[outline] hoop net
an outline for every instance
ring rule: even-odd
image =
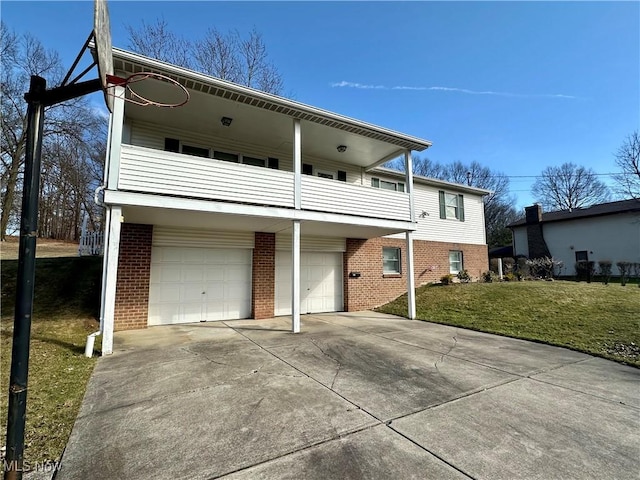
[[[153,72],[139,72],[124,78],[112,75],[107,75],[106,78],[107,85],[105,89],[106,94],[112,97],[119,98],[124,98],[125,101],[142,106],[153,106],[167,108],[176,108],[184,105],[190,100],[190,95],[187,89],[177,81],[167,76]],[[132,85],[149,79],[152,79],[164,82],[174,86],[178,93],[178,100],[169,102],[159,102],[146,97],[132,88]],[[125,95],[122,97],[114,93],[113,90],[117,86],[121,86],[125,88]]]

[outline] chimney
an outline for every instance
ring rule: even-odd
[[[542,212],[542,208],[540,204],[535,204],[525,208],[526,228],[527,232],[528,250],[528,257],[531,258],[551,257],[549,250],[543,235]]]
[[[535,204],[525,208],[525,212],[526,224],[529,225],[539,224],[542,220],[542,208],[540,204]]]

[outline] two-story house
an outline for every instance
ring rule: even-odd
[[[192,100],[181,108],[165,109],[141,106],[122,100],[123,87],[115,87],[103,188],[107,227],[101,321],[103,354],[112,353],[113,331],[154,325],[291,315],[293,332],[299,331],[301,313],[362,310],[378,306],[408,291],[408,317],[415,318],[414,286],[466,268],[475,278],[488,267],[483,212],[483,190],[412,176],[411,153],[427,150],[430,142],[287,99],[261,92],[122,50],[113,49],[115,71],[120,77],[143,71],[159,72],[179,81],[189,92]],[[149,79],[136,85],[148,97],[163,96],[169,85]],[[383,169],[379,165],[404,155],[406,174]]]

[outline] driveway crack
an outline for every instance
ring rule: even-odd
[[[452,338],[454,342],[452,346],[444,353],[442,353],[440,357],[434,364],[435,369],[439,372],[438,365],[438,363],[440,363],[444,362],[444,358],[450,354],[456,346],[457,344],[457,339],[455,335]]]
[[[341,370],[342,366],[341,362],[336,359],[332,356],[327,353],[312,339],[310,339],[310,342],[325,356],[331,360],[336,363],[337,366],[336,371],[332,380],[331,384],[329,388],[333,391],[333,388],[335,384],[337,378]]]

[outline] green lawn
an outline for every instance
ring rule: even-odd
[[[419,319],[565,347],[640,367],[640,289],[636,283],[623,287],[618,284],[609,285],[580,283],[567,281],[528,281],[519,282],[456,284],[447,286],[427,285],[418,289],[416,299],[417,315]],[[405,316],[407,311],[406,295],[378,309],[382,312]]]
[[[59,459],[66,444],[85,392],[86,385],[97,358],[88,359],[84,357],[85,336],[98,329],[97,314],[99,308],[101,259],[96,257],[70,258],[38,258],[36,265],[35,301],[31,335],[25,447],[25,460],[32,462]],[[17,261],[4,259],[1,263],[2,273],[2,319],[0,325],[0,386],[0,434],[5,446],[9,376],[10,370]]]

